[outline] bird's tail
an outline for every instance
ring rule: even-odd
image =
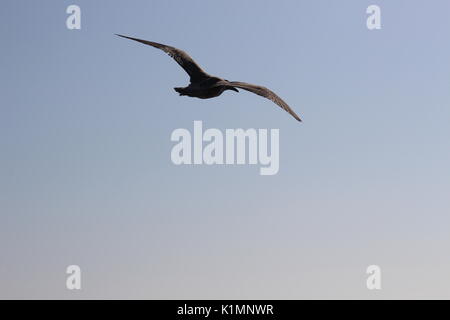
[[[176,87],[173,89],[181,95],[179,96],[186,95],[185,92],[184,88],[182,87]]]

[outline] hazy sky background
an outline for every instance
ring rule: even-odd
[[[450,86],[449,1],[346,1],[1,1],[0,121],[0,298],[190,298],[223,299],[378,298],[450,298]],[[280,128],[280,172],[274,176],[259,176],[259,166],[174,166],[170,160],[171,132],[178,127],[192,130],[194,120],[202,120],[205,128]],[[173,45],[190,53],[207,72],[229,79],[263,84],[281,95],[305,121],[300,124],[269,101],[247,92],[225,92],[220,98],[208,100],[180,97],[172,88],[188,84],[186,73],[162,51],[116,37],[115,32]],[[74,263],[82,268],[82,291],[67,291],[65,268]],[[366,7],[377,3],[382,9],[382,30],[370,31],[366,28]],[[382,291],[366,290],[366,268],[375,263],[382,269]],[[66,7],[72,3],[82,7],[82,30],[66,29]]]

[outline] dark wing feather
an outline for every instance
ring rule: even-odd
[[[302,121],[298,115],[290,108],[288,104],[272,91],[265,87],[251,84],[243,82],[231,81],[226,82],[233,87],[240,88],[249,91],[266,98],[272,101],[286,111],[291,115],[298,121]]]
[[[166,45],[158,43],[126,36],[118,34],[115,34],[118,36],[140,42],[144,44],[149,45],[162,50],[174,59],[189,75],[192,82],[198,81],[210,76],[205,72],[201,68],[187,53],[182,50]]]

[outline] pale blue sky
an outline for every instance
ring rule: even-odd
[[[1,10],[0,109],[0,298],[450,298],[450,196],[450,89],[449,1],[346,1],[78,1],[3,1]],[[193,120],[202,120],[206,128],[280,128],[280,172],[274,176],[260,176],[257,166],[175,166],[170,162],[171,132],[178,127],[192,130]],[[227,92],[217,99],[203,100],[180,97],[171,88],[186,85],[189,79],[182,69],[161,51],[113,36],[114,32],[173,45],[190,53],[207,72],[229,79],[265,85],[281,95],[305,121],[300,124],[269,101],[247,92]],[[71,264],[79,264],[84,275],[81,293],[65,290],[65,267]],[[383,290],[376,293],[365,289],[366,266],[377,263],[382,268]],[[382,9],[382,30],[370,31],[366,28],[366,7],[377,3]],[[67,5],[78,4],[82,11],[82,29],[70,31],[65,27]]]

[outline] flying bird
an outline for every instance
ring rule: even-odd
[[[207,99],[219,96],[225,91],[228,90],[239,92],[238,88],[246,90],[266,98],[272,101],[287,112],[297,120],[301,121],[300,117],[290,108],[288,104],[272,91],[265,87],[238,81],[230,81],[218,77],[212,76],[207,73],[184,51],[171,46],[118,34],[115,35],[151,46],[162,50],[170,56],[187,72],[190,77],[190,84],[186,87],[175,87],[174,90],[182,96],[196,97],[203,99]]]

